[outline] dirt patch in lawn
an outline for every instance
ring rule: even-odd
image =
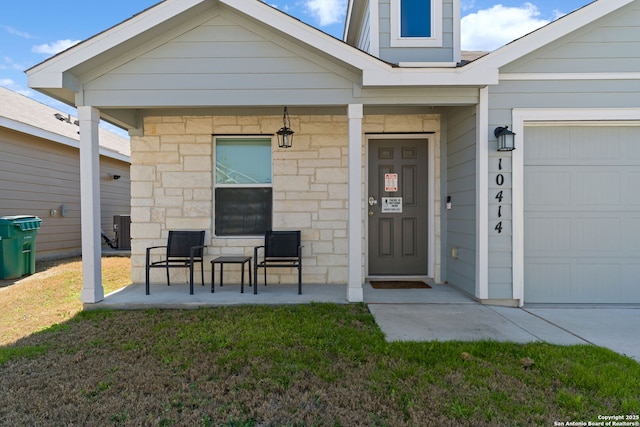
[[[20,338],[28,335],[45,327],[66,321],[83,309],[80,300],[80,294],[82,286],[82,265],[80,256],[61,260],[44,261],[36,263],[36,273],[20,279],[11,281],[10,286],[0,287],[0,345],[11,343]],[[102,261],[102,275],[103,285],[107,293],[125,286],[130,283],[130,259],[126,257],[104,257]]]

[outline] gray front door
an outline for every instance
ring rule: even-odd
[[[424,139],[373,139],[369,141],[368,211],[369,263],[369,275],[427,275],[427,213],[428,188],[427,181],[427,153],[428,141]]]

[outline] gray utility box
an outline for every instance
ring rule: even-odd
[[[131,215],[115,215],[113,218],[113,229],[116,235],[117,249],[124,250],[131,250],[131,233],[130,235]]]

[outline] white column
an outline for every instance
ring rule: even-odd
[[[363,257],[362,252],[363,204],[362,181],[362,132],[363,104],[350,104],[348,108],[348,232],[348,278],[347,301],[352,302],[363,302]]]
[[[477,219],[476,228],[476,278],[475,297],[481,300],[488,299],[489,295],[488,271],[489,257],[489,234],[488,230],[489,224],[489,214],[488,210],[489,200],[489,131],[488,122],[489,118],[488,101],[488,87],[480,88],[480,99],[476,109],[476,128],[477,134],[476,138],[477,142],[476,149],[476,197],[477,201],[476,212]]]
[[[83,282],[80,300],[84,303],[95,303],[104,299],[104,292],[101,280],[101,221],[99,143],[99,127],[100,115],[98,109],[88,106],[80,106],[78,112],[80,127],[80,160],[81,186],[81,220],[82,242],[82,268]]]

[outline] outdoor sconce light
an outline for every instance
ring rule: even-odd
[[[508,125],[504,127],[498,127],[494,130],[494,134],[498,140],[498,146],[497,151],[513,151],[515,148],[515,136],[516,134],[508,129]]]
[[[290,121],[288,112],[286,107],[284,107],[283,122],[283,127],[277,131],[278,143],[279,148],[289,148],[292,146],[293,138],[294,131],[290,127]]]

